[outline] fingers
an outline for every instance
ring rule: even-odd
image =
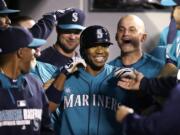
[[[118,81],[117,83],[117,87],[118,86],[127,90],[131,90],[132,88],[132,81],[129,79],[123,78],[123,79]]]
[[[81,67],[86,68],[86,64],[84,60],[82,58],[74,57],[69,61],[69,63],[65,65],[61,71],[67,76],[70,74],[71,74],[77,71],[79,67],[80,68]]]
[[[86,64],[84,60],[84,59],[77,57],[73,57],[72,60],[74,64],[75,67],[82,67],[86,68],[87,65]]]
[[[120,79],[124,78],[135,79],[136,77],[136,75],[134,71],[136,71],[132,68],[120,68],[116,70],[114,74],[114,76],[120,80]]]
[[[122,105],[120,106],[119,106],[117,111],[116,114],[116,119],[118,122],[122,122],[128,114],[133,113],[134,113],[134,110],[133,109],[123,105]]]

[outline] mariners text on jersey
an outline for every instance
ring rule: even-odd
[[[96,95],[94,94],[91,96],[85,94],[81,95],[77,95],[71,94],[72,95],[64,96],[64,109],[75,107],[80,107],[89,106],[91,104],[93,106],[95,106],[100,107],[100,106],[105,108],[108,109],[116,111],[116,110],[118,103],[116,99],[108,96],[100,95]]]

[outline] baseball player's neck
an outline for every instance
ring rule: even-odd
[[[76,52],[74,51],[70,52],[66,52],[57,44],[53,45],[53,47],[61,54],[67,57],[72,57],[76,55]]]
[[[0,72],[8,77],[12,79],[17,79],[17,78],[20,74],[20,73],[17,69],[17,67],[11,64],[3,66],[0,67]]]
[[[86,71],[93,76],[95,76],[100,73],[103,69],[104,67],[97,69],[95,69],[88,65],[86,68]]]
[[[122,57],[120,57],[123,64],[124,65],[131,65],[135,63],[140,59],[141,59],[141,58],[143,54],[142,52],[139,53],[138,51],[137,53],[135,52],[133,53],[125,53],[120,56]]]

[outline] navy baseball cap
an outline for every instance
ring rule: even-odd
[[[46,40],[41,39],[33,38],[32,34],[27,30],[23,28],[19,27],[8,27],[7,29],[1,30],[0,31],[0,54],[5,54],[13,52],[21,48],[27,47],[32,48],[37,48],[41,46],[46,43]]]
[[[63,15],[58,21],[57,27],[61,29],[76,29],[81,30],[85,29],[84,24],[85,19],[85,15],[83,11],[79,9],[73,8],[68,9],[72,11],[70,12],[68,12]],[[66,8],[65,11],[67,10]]]
[[[4,0],[0,0],[0,14],[4,14],[13,13],[20,12],[20,10],[8,9],[8,8],[5,1]]]
[[[180,5],[180,0],[161,0],[160,4],[164,6],[175,6]]]

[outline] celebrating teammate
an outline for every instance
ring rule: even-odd
[[[163,66],[163,64],[157,59],[149,55],[142,50],[143,43],[145,42],[147,35],[145,31],[145,27],[144,23],[138,16],[132,15],[126,15],[121,18],[120,19],[117,26],[116,40],[121,51],[121,55],[116,58],[109,63],[110,64],[114,66],[120,67],[130,67],[135,69],[138,71],[142,72],[145,76],[150,78],[155,77],[158,75]],[[129,92],[129,101],[130,101],[129,105],[135,109],[138,113],[144,112],[146,109],[153,105],[153,98],[150,96],[140,96],[138,93],[134,92]]]
[[[75,50],[76,48],[79,44],[79,39],[81,31],[85,28],[84,26],[85,16],[84,12],[82,10],[74,8],[72,8],[71,12],[68,13],[61,17],[58,22],[56,28],[57,36],[57,40],[55,44],[54,45],[47,48],[41,52],[41,56],[37,59],[40,61],[44,62],[49,63],[59,68],[65,65],[72,57],[76,57],[77,56],[77,52]]]
[[[35,59],[35,48],[36,48],[46,43],[45,40],[39,39],[34,39],[29,31],[22,28],[16,27],[9,27],[4,30],[0,30],[0,43],[1,41],[0,50],[0,133],[4,135],[15,135],[13,134],[24,135],[26,134],[31,135],[40,135],[47,134],[51,135],[52,134],[49,115],[48,102],[43,89],[40,84],[29,72],[31,68],[31,61]]]

